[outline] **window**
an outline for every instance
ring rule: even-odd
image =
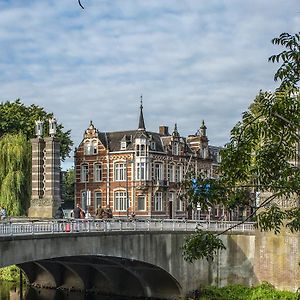
[[[93,155],[97,154],[97,149],[98,143],[97,141],[93,141],[87,140],[84,145],[84,154],[87,155]]]
[[[102,165],[100,163],[96,163],[95,165],[94,163],[94,181],[96,182],[100,182],[102,179]]]
[[[138,163],[137,164],[136,175],[136,179],[139,180],[144,180],[146,179],[145,164],[144,162],[140,162]]]
[[[81,167],[81,182],[88,182],[88,164],[82,164]]]
[[[174,182],[174,166],[173,164],[169,164],[168,167],[168,181],[170,182]]]
[[[81,206],[83,210],[87,210],[87,207],[91,205],[91,191],[87,190],[86,191],[82,191],[81,194]]]
[[[114,167],[114,175],[115,181],[125,181],[126,179],[126,163],[116,163]]]
[[[145,156],[146,154],[145,148],[146,150],[146,148],[144,144],[143,144],[141,145],[140,146],[140,156]]]
[[[145,196],[143,195],[138,195],[138,202],[137,200],[138,204],[138,208],[136,208],[140,211],[145,211],[146,207],[145,202]]]
[[[115,210],[118,211],[126,211],[127,209],[127,193],[124,191],[118,191],[114,193],[114,198]]]
[[[151,144],[151,148],[152,150],[156,150],[156,143],[152,141]]]
[[[163,164],[161,163],[154,163],[154,179],[157,180],[163,180]]]
[[[176,210],[179,211],[183,211],[183,203],[182,199],[179,198],[181,197],[177,197],[176,202]]]
[[[174,197],[175,193],[173,192],[169,192],[169,201],[172,202],[174,201]]]
[[[163,208],[162,201],[162,192],[156,192],[154,196],[154,210],[156,211],[160,211],[164,210],[161,208]]]
[[[181,165],[177,165],[175,171],[175,182],[180,182],[182,179],[182,167]]]
[[[94,205],[95,211],[98,207],[99,205],[101,208],[102,204],[102,193],[100,191],[96,191],[94,194]]]
[[[174,155],[178,155],[179,153],[179,144],[176,142],[174,142],[172,146],[172,154]]]
[[[127,142],[125,141],[121,141],[121,150],[126,150],[127,146]]]
[[[137,138],[135,141],[136,146],[135,148],[136,152],[136,156],[146,156],[146,141],[147,143],[146,139],[142,138]]]

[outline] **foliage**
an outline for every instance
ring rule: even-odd
[[[300,60],[300,47],[299,34],[292,36],[285,33],[272,40],[273,44],[285,46],[287,50],[269,58],[270,62],[284,62],[275,75],[275,80],[279,79],[283,82],[275,92],[266,92],[260,91],[254,101],[249,107],[247,111],[243,113],[242,118],[232,129],[230,141],[221,152],[222,161],[220,165],[218,178],[207,178],[201,175],[192,174],[182,183],[183,198],[187,199],[189,207],[193,208],[200,207],[203,212],[216,205],[220,205],[230,210],[236,208],[248,209],[252,213],[243,222],[251,218],[256,221],[256,226],[262,230],[273,230],[275,234],[279,233],[282,226],[289,228],[293,232],[300,230],[300,208],[296,206],[299,201],[300,189],[299,149],[300,139],[299,131],[300,117],[300,94],[296,85],[299,80]],[[219,236],[223,233],[215,234],[215,238],[211,238],[211,233],[203,232],[198,238],[194,237],[186,240],[184,247],[184,257],[190,261],[204,257],[211,258],[212,253],[216,253],[216,249],[225,249]],[[275,201],[285,199],[289,202],[289,207],[284,209],[280,208]],[[268,195],[257,204],[254,196],[257,191],[262,195]],[[201,241],[206,240],[211,242],[211,246],[206,245]]]
[[[287,33],[283,33],[277,38],[272,39],[272,44],[282,46],[287,49],[276,55],[272,55],[268,60],[274,63],[275,62],[282,62],[282,64],[275,74],[274,79],[275,81],[280,80],[282,81],[281,86],[290,86],[288,85],[296,86],[297,82],[299,82],[300,78],[300,64],[299,66],[300,58],[300,33],[296,33],[295,35],[291,35]]]
[[[30,162],[30,144],[27,140],[25,135],[21,133],[15,134],[17,135],[5,134],[0,140],[0,204],[5,207],[9,215],[19,215],[25,213],[29,205],[30,185],[30,169],[31,171]]]
[[[225,249],[225,247],[220,239],[219,239],[213,234],[202,230],[198,228],[195,234],[193,234],[187,237],[184,245],[183,246],[183,255],[186,261],[192,262],[195,259],[201,259],[205,258],[208,260],[213,260],[214,256],[219,249]]]
[[[10,281],[15,282],[19,281],[19,278],[20,270],[17,266],[13,265],[12,266],[4,267],[5,268],[0,268],[0,280],[6,281]]]
[[[254,287],[247,287],[240,285],[230,285],[225,287],[219,288],[212,286],[205,287],[201,289],[200,296],[199,300],[269,300],[273,299],[280,300],[295,300],[299,299],[300,294],[287,291],[282,291],[276,290],[273,286],[268,283],[262,283],[261,285]]]
[[[47,113],[43,108],[33,104],[29,106],[25,106],[18,98],[16,101],[9,101],[0,103],[0,137],[7,133],[16,134],[22,131],[28,139],[35,137],[35,121],[39,120],[44,121],[45,127],[44,132],[48,132],[48,126],[49,128],[48,120],[53,117],[53,113]],[[61,158],[64,160],[69,154],[71,150],[73,143],[70,137],[70,130],[66,131],[63,131],[63,125],[58,123],[57,128],[57,138],[59,139],[61,147]]]
[[[62,199],[66,202],[74,202],[75,192],[75,172],[74,168],[69,168],[65,173],[65,174],[62,179]]]

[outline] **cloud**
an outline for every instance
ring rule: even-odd
[[[277,66],[267,62],[267,58],[280,50],[270,43],[271,39],[283,32],[293,33],[299,30],[300,14],[295,11],[298,1],[290,0],[271,2],[266,0],[222,1],[217,0],[206,2],[193,0],[177,1],[172,0],[158,1],[129,0],[125,1],[94,0],[82,1],[85,10],[80,9],[76,1],[25,1],[17,0],[0,2],[0,79],[1,101],[21,98],[25,104],[35,103],[54,113],[67,129],[72,129],[72,136],[76,146],[81,141],[83,132],[91,119],[100,131],[110,131],[137,128],[140,94],[143,94],[146,129],[157,131],[159,125],[167,125],[172,129],[176,121],[180,133],[185,136],[196,132],[202,120],[206,121],[210,142],[215,145],[222,145],[228,141],[230,130],[240,118],[260,89],[266,90],[274,89],[273,75]]]

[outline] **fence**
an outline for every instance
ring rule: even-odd
[[[132,231],[178,231],[195,232],[197,228],[210,231],[215,231],[219,232],[230,229],[230,231],[253,231],[254,229],[253,223],[226,222],[214,221],[210,222],[186,220],[175,220],[165,219],[161,220],[149,219],[126,220],[122,219],[109,219],[105,220],[93,219],[87,219],[83,220],[79,219],[45,220],[32,220],[27,219],[23,220],[10,220],[0,222],[0,236],[17,236],[28,235],[51,234],[67,234],[71,232],[75,233],[88,232],[98,232],[121,231],[127,232]]]

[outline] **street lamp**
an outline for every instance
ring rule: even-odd
[[[209,207],[208,208],[208,223],[210,224],[211,213],[211,209],[213,208]]]

